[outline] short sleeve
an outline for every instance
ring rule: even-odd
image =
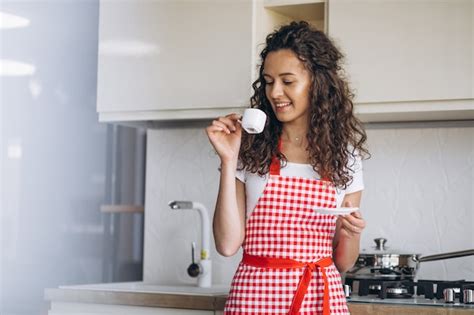
[[[246,183],[246,177],[247,179],[246,171],[239,168],[242,168],[242,165],[240,161],[239,160],[238,165],[236,172],[236,178],[242,182],[242,183]]]
[[[352,180],[345,190],[345,193],[348,194],[363,190],[364,188],[363,174],[362,161],[361,156],[356,152],[355,156],[351,156],[349,160],[348,166],[351,171],[352,179]]]
[[[244,170],[237,170],[236,173],[236,178],[240,180],[241,182],[245,183],[246,181],[246,175]]]

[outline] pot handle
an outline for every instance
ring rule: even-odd
[[[418,263],[419,262],[423,262],[440,260],[447,259],[456,258],[474,255],[474,249],[470,249],[470,250],[457,251],[453,252],[444,253],[433,255],[425,256],[418,258],[417,255],[413,255],[413,260]]]

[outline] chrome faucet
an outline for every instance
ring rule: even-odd
[[[201,203],[189,201],[170,201],[168,204],[172,210],[198,210],[201,218],[201,240],[202,242],[200,260],[199,264],[194,263],[194,244],[192,248],[192,264],[188,268],[188,274],[193,277],[198,277],[198,287],[211,287],[212,281],[212,263],[210,259],[210,223],[208,210]]]

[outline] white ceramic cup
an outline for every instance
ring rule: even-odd
[[[250,134],[254,134],[261,133],[265,127],[266,117],[267,119],[266,114],[262,111],[258,109],[254,108],[249,108],[244,111],[242,119],[242,126],[245,131]]]

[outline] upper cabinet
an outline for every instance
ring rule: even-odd
[[[99,41],[98,83],[97,102],[101,121],[172,119],[185,118],[199,116],[195,109],[226,109],[244,106],[248,101],[250,82],[249,72],[251,61],[252,5],[249,1],[173,1],[130,0],[126,1],[100,1]]]
[[[346,56],[346,70],[356,94],[356,109],[363,120],[368,121],[401,120],[461,119],[474,119],[474,60],[474,35],[473,30],[474,2],[469,0],[410,1],[398,0],[330,0],[328,4],[328,33],[336,42]]]
[[[305,20],[330,35],[346,55],[346,73],[356,93],[356,113],[364,121],[385,121],[463,119],[474,119],[473,63],[474,49],[472,20],[474,15],[474,5],[472,0],[410,1],[400,0],[202,0],[133,0],[117,1],[101,0],[100,6],[97,108],[100,121],[153,125],[155,121],[195,119],[207,119],[233,112],[240,112],[249,105],[249,99],[253,92],[251,85],[257,76],[259,57],[266,35],[282,24],[295,20]]]
[[[100,121],[116,122],[152,126],[154,121],[210,118],[236,111],[241,111],[248,106],[252,90],[251,85],[257,74],[258,54],[266,35],[279,25],[297,19],[306,19],[323,30],[324,24],[324,1],[253,1],[249,0],[163,1],[144,0],[110,1],[101,0],[100,5],[98,78],[97,105]]]

